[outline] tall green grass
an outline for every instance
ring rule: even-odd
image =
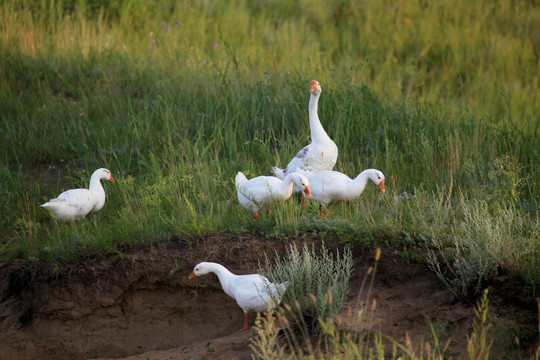
[[[525,0],[492,2],[486,1],[425,2],[421,1],[395,2],[364,1],[358,2],[302,0],[292,4],[283,0],[264,1],[200,2],[151,3],[140,0],[126,0],[115,2],[36,0],[15,1],[9,0],[2,4],[3,47],[22,55],[53,57],[63,56],[75,61],[79,56],[90,57],[109,52],[125,55],[135,62],[152,62],[160,67],[167,62],[174,63],[183,69],[201,68],[205,60],[215,66],[218,74],[228,76],[251,74],[253,79],[261,78],[267,73],[309,74],[308,79],[318,74],[322,83],[333,87],[365,82],[397,99],[402,97],[414,101],[440,102],[452,108],[462,105],[523,125],[538,112],[538,80],[540,41],[537,25],[540,19],[540,12],[534,3]],[[217,51],[212,46],[219,44]]]
[[[540,10],[529,1],[428,2],[256,1],[154,3],[140,0],[105,3],[89,1],[3,1],[0,5],[0,208],[1,256],[26,259],[67,257],[78,251],[114,251],[119,244],[181,237],[186,239],[212,232],[254,232],[283,238],[308,232],[368,246],[383,242],[405,253],[425,247],[460,249],[460,238],[467,228],[471,245],[448,263],[476,251],[477,235],[503,224],[522,224],[496,237],[502,250],[517,240],[531,245],[520,254],[503,257],[497,251],[485,253],[495,270],[516,273],[533,293],[538,293],[538,201],[540,197],[540,148],[538,72]],[[381,196],[370,185],[358,201],[331,206],[329,219],[320,222],[315,206],[299,207],[296,197],[277,207],[270,217],[262,216],[257,225],[237,202],[233,176],[240,170],[249,177],[270,173],[271,166],[283,166],[310,140],[307,112],[309,80],[316,78],[323,87],[318,111],[323,125],[341,150],[335,169],[354,177],[365,168],[378,168],[386,174],[387,194]],[[108,167],[118,182],[105,185],[108,200],[103,210],[67,227],[58,223],[38,205],[68,188],[87,187],[91,172],[100,167]],[[481,218],[484,228],[470,228]],[[491,235],[480,240],[489,245]]]

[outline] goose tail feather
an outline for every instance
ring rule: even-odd
[[[275,167],[272,167],[272,171],[276,176],[277,177],[282,180],[285,178],[285,171],[286,170]]]
[[[246,183],[248,180],[245,175],[241,172],[238,172],[235,178],[235,183],[237,188],[242,185]]]

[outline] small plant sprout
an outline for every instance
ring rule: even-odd
[[[173,267],[169,272],[169,275],[172,275],[177,272],[180,267],[180,263],[175,259],[175,263]]]

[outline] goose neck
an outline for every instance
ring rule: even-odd
[[[281,188],[281,195],[286,199],[290,197],[292,195],[294,182],[292,178],[293,174],[288,174],[284,179]]]
[[[103,190],[103,187],[101,183],[101,180],[98,173],[94,173],[91,177],[90,181],[89,190],[94,191],[98,191]]]
[[[212,272],[216,274],[223,288],[224,284],[228,283],[228,279],[233,276],[235,275],[232,273],[226,268],[222,265],[217,263],[207,263],[207,268],[208,268],[210,272]]]
[[[351,187],[350,191],[356,196],[362,193],[366,187],[369,176],[368,172],[364,171],[363,170],[351,183]]]
[[[318,102],[320,94],[316,94],[312,93],[309,104],[309,117],[310,129],[312,141],[317,142],[321,142],[329,140],[329,138],[322,125],[319,118],[318,113]]]
[[[312,92],[310,99],[308,108],[309,114],[310,126],[313,126],[313,123],[317,123],[317,121],[320,125],[320,121],[318,115],[318,107],[319,95],[313,94]]]
[[[95,206],[93,210],[96,211],[100,210],[103,207],[105,203],[105,191],[102,185],[100,180],[101,180],[98,174],[93,174],[90,180],[90,183],[89,190],[97,195],[98,199],[98,203]]]
[[[319,98],[320,94],[311,93],[309,104],[309,110],[313,110],[317,111]]]

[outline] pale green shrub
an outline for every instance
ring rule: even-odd
[[[353,260],[351,251],[346,249],[341,254],[337,251],[334,257],[323,245],[318,255],[314,248],[309,249],[306,244],[301,251],[292,243],[287,250],[287,255],[283,258],[278,257],[272,265],[266,257],[265,268],[260,270],[263,275],[267,276],[270,281],[276,283],[288,282],[287,290],[283,297],[282,302],[285,306],[285,312],[290,321],[309,322],[308,326],[316,325],[317,319],[334,319],[346,301],[349,284],[353,269]]]
[[[523,214],[514,207],[505,208],[501,206],[495,215],[491,213],[491,207],[486,201],[462,201],[460,206],[464,218],[452,228],[450,238],[453,244],[447,245],[437,237],[433,240],[440,253],[450,275],[443,270],[435,253],[431,250],[429,260],[431,267],[450,290],[460,296],[474,296],[480,293],[483,282],[495,276],[501,270],[511,273],[519,273],[531,288],[533,292],[538,287],[540,268],[540,245],[537,239],[540,227],[539,219]]]

